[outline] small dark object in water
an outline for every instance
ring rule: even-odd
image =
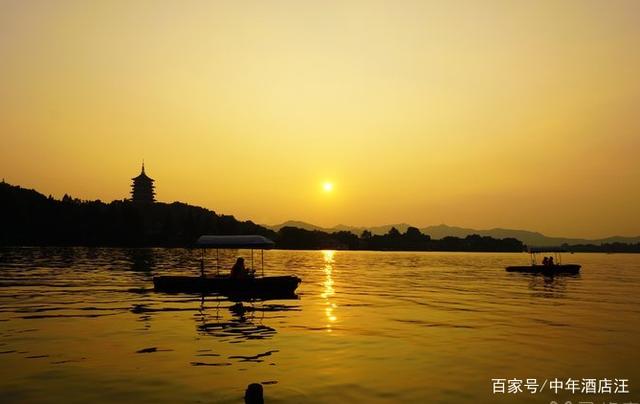
[[[261,384],[257,383],[252,383],[247,387],[244,398],[246,404],[264,404],[263,393],[263,388]]]
[[[8,351],[1,351],[0,354],[5,354],[14,353],[17,351],[15,350],[10,350]]]
[[[136,353],[145,353],[164,352],[169,352],[173,350],[171,349],[159,349],[156,347],[149,347],[151,348],[146,348],[136,351]]]
[[[273,352],[274,353],[279,352],[279,350],[272,350],[261,353],[260,353],[253,356],[242,356],[238,355],[234,356],[229,356],[229,359],[239,359],[244,362],[250,362],[254,361],[261,362],[263,361],[259,359],[266,356],[271,356]]]
[[[136,351],[136,353],[150,353],[157,352],[157,347],[149,347],[151,348],[146,348]]]
[[[231,366],[232,364],[228,362],[213,363],[201,362],[191,362],[191,365],[194,366]]]

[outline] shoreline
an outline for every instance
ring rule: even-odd
[[[486,250],[430,250],[378,249],[357,249],[325,248],[280,248],[276,247],[268,250],[287,251],[327,251],[354,252],[378,252],[387,253],[391,252],[406,253],[506,253],[510,254],[515,253],[529,253],[526,250],[520,251]],[[34,244],[30,245],[0,245],[0,249],[23,248],[61,248],[110,249],[175,249],[200,250],[202,247],[195,246],[173,245],[147,245],[143,246],[119,245],[84,245],[80,244],[70,245],[47,245]],[[572,251],[571,246],[562,248],[567,248],[566,254],[584,253],[617,254],[640,254],[640,251],[602,251],[588,250]]]

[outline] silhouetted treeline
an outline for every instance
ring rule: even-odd
[[[274,239],[277,233],[249,221],[238,221],[233,216],[219,215],[209,210],[177,202],[169,204],[163,203],[139,204],[124,200],[105,203],[98,201],[82,201],[66,195],[60,200],[45,196],[35,191],[0,183],[0,245],[53,245],[62,246],[73,245],[96,246],[191,246],[201,234],[259,234]]]
[[[137,204],[127,200],[106,203],[99,201],[84,201],[65,196],[60,200],[45,196],[33,190],[28,190],[2,182],[0,186],[0,245],[115,246],[193,246],[196,239],[202,234],[260,234],[274,240],[279,249],[331,249],[421,251],[524,251],[525,247],[521,241],[513,238],[497,239],[485,236],[471,235],[464,238],[450,237],[435,240],[412,226],[404,234],[393,228],[385,235],[373,235],[368,230],[359,235],[344,231],[330,233],[306,230],[293,227],[284,227],[278,233],[249,221],[238,221],[233,216],[219,215],[212,211],[178,202],[170,203]],[[613,244],[564,246],[569,251],[624,252],[640,252],[640,244]]]
[[[280,229],[278,233],[277,244],[278,248],[289,249],[332,249],[353,250],[360,249],[360,241],[357,235],[350,232],[342,231],[333,233],[329,233],[315,230],[313,231],[288,226]]]
[[[293,227],[284,227],[279,231],[277,244],[279,248],[294,249],[330,249],[363,250],[414,251],[482,251],[505,252],[520,252],[526,249],[525,245],[517,239],[510,238],[498,239],[476,235],[470,235],[464,238],[448,237],[438,240],[431,239],[429,235],[423,234],[416,227],[409,227],[405,233],[400,233],[396,228],[392,228],[386,235],[373,235],[366,230],[359,236],[349,232],[343,231],[332,233],[306,230]]]
[[[599,245],[591,244],[585,244],[573,245],[563,244],[562,247],[568,251],[575,252],[593,252],[616,253],[640,253],[640,243],[630,244],[616,242],[614,243],[604,243]]]

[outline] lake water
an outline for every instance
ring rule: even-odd
[[[179,249],[0,248],[0,400],[4,402],[241,402],[248,383],[263,383],[267,403],[404,402],[456,403],[501,402],[640,402],[640,255],[566,254],[563,261],[583,264],[581,275],[552,278],[504,272],[504,266],[529,263],[527,254],[292,251],[266,251],[265,273],[275,275],[294,273],[304,279],[298,290],[299,299],[245,303],[240,311],[222,297],[156,293],[151,289],[154,274],[198,274],[199,251]],[[553,379],[627,379],[627,394],[582,394],[561,390],[557,394],[548,388]],[[537,393],[493,394],[494,379],[534,379],[546,388]],[[230,267],[236,254],[249,258],[249,252],[241,251],[221,256],[222,266]],[[215,266],[214,252],[207,257],[208,266]]]

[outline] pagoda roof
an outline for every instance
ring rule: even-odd
[[[147,176],[145,172],[144,163],[142,165],[141,173],[137,176],[131,179],[135,181],[137,180],[141,180],[154,181],[153,179]]]
[[[132,180],[145,180],[154,181],[153,179],[149,177],[143,172],[141,174],[136,177],[132,178]]]

